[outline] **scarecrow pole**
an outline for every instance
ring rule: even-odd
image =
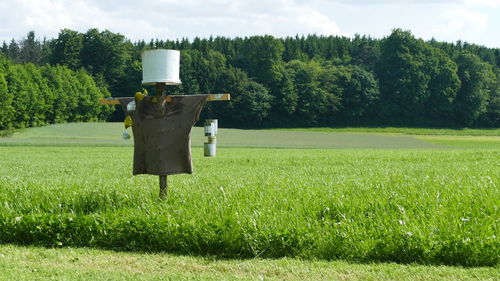
[[[163,111],[165,96],[166,98],[165,87],[165,83],[158,82],[160,83],[156,83],[156,85],[155,94],[157,99],[159,112]],[[167,175],[160,175],[159,178],[159,195],[160,199],[165,199],[167,195],[168,186],[167,179]]]

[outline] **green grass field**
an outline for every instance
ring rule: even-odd
[[[166,252],[187,255],[206,255],[221,258],[276,258],[291,257],[323,263],[330,260],[341,260],[349,262],[386,262],[498,267],[500,247],[499,232],[499,211],[500,153],[498,136],[434,136],[380,135],[373,133],[298,132],[292,131],[220,130],[217,158],[204,158],[201,146],[204,140],[200,127],[193,130],[193,156],[195,175],[169,176],[169,193],[167,201],[158,200],[158,179],[154,176],[131,176],[132,143],[120,141],[122,130],[120,124],[67,124],[24,130],[0,141],[0,242],[53,247],[90,247],[147,252]],[[477,276],[499,278],[489,268]],[[45,251],[13,247],[16,251]],[[459,269],[451,268],[447,271],[452,277]],[[0,269],[4,265],[0,254]],[[359,264],[360,272],[367,269]]]

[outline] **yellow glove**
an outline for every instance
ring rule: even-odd
[[[136,103],[144,99],[145,96],[140,92],[136,92],[134,96]]]
[[[143,100],[145,96],[149,95],[148,94],[147,90],[143,88],[143,92],[142,93],[140,92],[136,92],[134,96],[135,97],[135,101],[137,102]]]
[[[132,118],[129,116],[127,116],[124,121],[125,130],[126,128],[127,130],[129,126],[130,128],[133,124]]]

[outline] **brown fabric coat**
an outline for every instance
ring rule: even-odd
[[[209,95],[193,95],[191,96],[172,96],[172,102],[164,103],[162,110],[158,110],[158,104],[153,102],[154,97],[147,96],[141,101],[137,102],[135,111],[130,113],[133,123],[132,127],[134,140],[134,150],[133,175],[141,174],[164,175],[169,175],[181,173],[187,173],[191,174],[193,172],[191,156],[190,134],[192,126],[198,121],[201,110]],[[125,112],[128,103],[134,100],[134,97],[129,99],[120,99],[121,105]]]

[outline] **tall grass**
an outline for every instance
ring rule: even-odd
[[[217,158],[203,158],[201,148],[194,148],[195,175],[170,176],[168,200],[158,200],[158,178],[154,176],[131,176],[132,149],[128,147],[76,147],[0,147],[0,242],[62,246],[91,246],[129,250],[161,251],[229,257],[293,257],[366,261],[387,261],[410,263],[456,264],[470,266],[499,264],[499,211],[500,153],[496,150],[366,150],[227,148],[220,150]]]

